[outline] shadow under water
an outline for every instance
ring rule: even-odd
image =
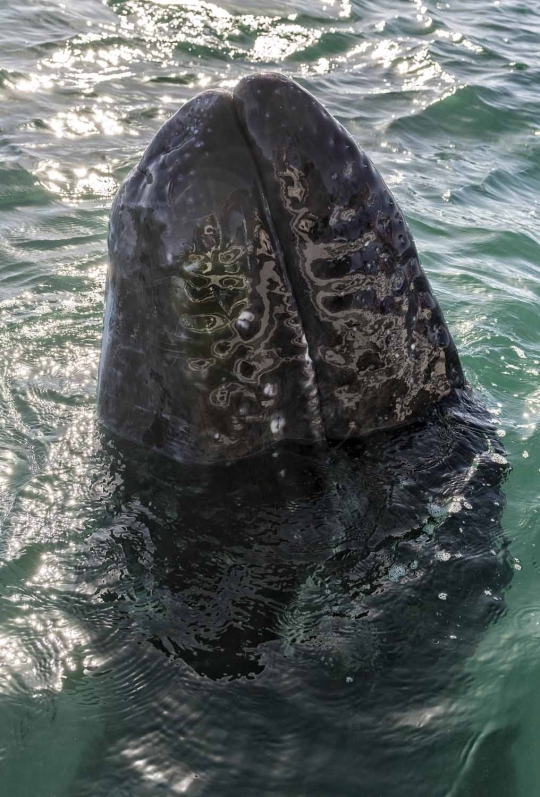
[[[169,793],[268,795],[436,795],[448,794],[461,740],[454,715],[451,745],[445,725],[456,709],[451,697],[463,681],[463,664],[489,623],[504,610],[503,590],[512,574],[500,525],[504,499],[501,487],[506,468],[504,453],[484,410],[467,395],[446,401],[421,421],[400,431],[330,447],[287,443],[253,458],[215,465],[184,466],[109,438],[102,450],[92,500],[99,508],[86,541],[77,587],[90,601],[83,613],[101,660],[92,677],[100,678],[106,725],[92,753],[88,752],[73,795],[150,794],[159,786]]]

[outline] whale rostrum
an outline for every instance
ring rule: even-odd
[[[281,74],[259,74],[242,79],[233,93],[210,89],[188,102],[158,131],[136,168],[126,178],[114,199],[109,226],[109,267],[97,404],[102,421],[112,432],[180,460],[206,462],[248,456],[280,440],[339,440],[405,425],[465,383],[457,351],[420,263],[413,239],[397,203],[374,166],[350,135],[307,90]]]

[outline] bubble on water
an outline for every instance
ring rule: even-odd
[[[448,596],[448,594],[444,592],[442,592],[438,594],[438,598],[443,601],[446,601]]]

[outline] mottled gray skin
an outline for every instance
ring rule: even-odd
[[[437,302],[422,271],[413,239],[398,206],[374,165],[346,131],[313,96],[285,76],[259,75],[243,80],[234,92],[239,114],[262,177],[264,189],[284,254],[315,369],[327,437],[336,439],[399,425],[417,416],[455,388],[465,386],[458,356]]]
[[[407,424],[464,383],[458,356],[438,305],[431,292],[403,217],[383,180],[343,127],[305,90],[284,76],[268,74],[243,79],[234,93],[208,90],[189,102],[158,131],[139,164],[123,182],[112,207],[109,234],[110,265],[98,394],[99,415],[112,432],[183,461],[207,462],[248,456],[281,440],[345,439]]]

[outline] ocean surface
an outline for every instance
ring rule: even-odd
[[[247,797],[405,797],[532,797],[540,792],[540,461],[540,5],[534,0],[256,0],[244,3],[152,0],[0,0],[0,794],[12,797],[137,797],[176,794]],[[383,174],[405,213],[424,265],[460,351],[467,377],[486,403],[510,463],[502,523],[514,576],[499,599],[502,609],[461,659],[459,680],[446,693],[417,686],[414,706],[377,704],[377,680],[369,694],[356,690],[357,676],[343,666],[319,676],[317,650],[299,664],[293,656],[289,680],[282,665],[218,662],[203,644],[181,650],[171,629],[183,619],[183,639],[198,633],[189,624],[206,583],[208,606],[224,599],[204,561],[183,549],[191,568],[180,594],[175,581],[175,550],[166,537],[182,536],[165,478],[131,476],[95,419],[95,395],[102,326],[108,211],[115,192],[159,126],[184,102],[206,87],[229,87],[256,70],[281,70],[301,81],[349,129]],[[186,476],[193,524],[200,523],[197,486]],[[275,508],[268,510],[268,527],[279,523]]]

